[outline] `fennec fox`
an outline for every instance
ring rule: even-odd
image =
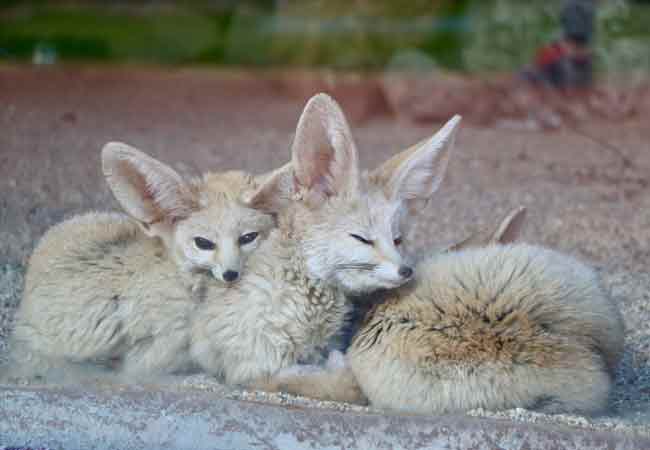
[[[17,375],[54,375],[54,368],[67,368],[67,363],[88,362],[115,365],[125,350],[135,352],[135,343],[151,340],[151,346],[140,345],[138,355],[128,358],[127,372],[152,372],[181,356],[189,344],[188,325],[192,311],[192,300],[205,284],[234,282],[240,275],[244,260],[276,224],[270,215],[245,206],[239,199],[243,194],[257,187],[252,177],[241,172],[225,172],[186,182],[172,169],[139,151],[123,144],[109,143],[102,150],[103,169],[114,195],[130,217],[116,213],[90,213],[74,217],[50,229],[42,239],[31,257],[27,271],[25,293],[17,315],[17,322],[13,336],[13,372]]]
[[[511,243],[518,239],[522,229],[526,215],[526,207],[520,206],[508,213],[495,228],[490,231],[485,229],[476,231],[468,237],[445,248],[432,250],[422,249],[418,250],[417,260],[427,257],[433,254],[456,251],[463,249],[493,245],[501,245]],[[382,302],[383,293],[375,293],[369,295],[350,298],[352,307],[350,318],[344,329],[342,344],[342,348],[346,349],[359,329],[368,312],[378,302]],[[313,392],[309,385],[309,381],[302,379],[296,379],[294,383],[286,379],[285,380],[275,379],[264,385],[258,386],[263,390],[287,390],[297,394]],[[312,375],[323,370],[316,367],[302,367]],[[299,373],[295,371],[290,375],[294,378],[299,377]],[[316,384],[322,385],[321,379]]]
[[[104,174],[113,193],[123,208],[140,226],[147,236],[160,238],[180,270],[187,272],[208,271],[218,280],[229,284],[238,280],[245,258],[251,253],[273,225],[272,217],[245,206],[238,198],[257,186],[253,177],[243,172],[235,171],[205,174],[202,178],[186,182],[172,169],[136,149],[120,143],[108,143],[102,151],[102,162]]]
[[[376,406],[393,410],[426,413],[458,412],[480,407],[492,410],[520,407],[555,413],[561,412],[598,413],[606,408],[614,370],[623,350],[623,327],[620,313],[604,292],[594,271],[570,257],[541,247],[519,244],[471,249],[435,256],[421,262],[417,268],[418,277],[413,285],[396,290],[370,313],[349,349],[348,362],[365,396]]]
[[[388,293],[386,298],[368,313],[345,358],[330,358],[326,368],[312,373],[282,373],[256,387],[334,400],[364,403],[368,400],[376,407],[403,412],[430,414],[461,412],[479,407],[492,410],[520,407],[555,413],[561,412],[598,413],[606,408],[614,371],[623,349],[623,327],[620,312],[605,294],[593,270],[570,257],[541,247],[512,243],[519,233],[524,211],[520,208],[508,216],[487,240],[475,237],[456,245],[450,252],[433,255],[419,263],[414,283]]]
[[[347,363],[344,355],[337,348],[329,352],[329,357],[324,366],[314,365],[298,365],[284,370],[269,379],[257,380],[253,387],[267,391],[284,391],[299,395],[316,397],[327,400],[342,401],[365,404],[367,401]],[[526,211],[524,207],[518,207],[509,213],[491,233],[477,231],[467,238],[446,248],[437,250],[429,255],[458,251],[470,248],[509,244],[518,239],[524,222]],[[353,308],[350,321],[345,325],[346,343],[342,348],[346,350],[349,346],[351,340],[360,329],[369,311],[385,298],[391,292],[384,292],[371,294],[361,298],[355,297],[351,299]]]
[[[266,211],[279,211],[278,227],[251,257],[245,274],[239,283],[226,291],[216,285],[208,288],[208,296],[222,299],[206,302],[195,315],[191,352],[195,362],[209,372],[223,375],[227,383],[249,384],[272,376],[297,364],[317,362],[328,344],[342,330],[349,307],[346,296],[397,287],[411,279],[414,271],[404,263],[399,247],[401,242],[400,223],[409,202],[429,198],[441,182],[460,117],[455,117],[432,138],[396,156],[366,176],[359,173],[357,151],[342,111],[330,97],[319,93],[308,102],[299,121],[292,148],[292,160],[289,171],[280,171],[249,198],[248,205]]]
[[[205,283],[198,290],[189,290],[171,267],[174,263],[142,261],[153,272],[146,284],[140,275],[126,273],[120,278],[111,272],[101,285],[90,285],[79,277],[72,293],[66,290],[66,298],[49,299],[45,291],[58,289],[57,283],[38,284],[29,276],[26,300],[21,308],[16,334],[30,349],[37,349],[50,358],[67,358],[77,361],[107,360],[125,376],[163,374],[198,368],[223,378],[227,383],[247,384],[254,380],[267,378],[287,367],[319,360],[323,348],[342,328],[348,309],[346,293],[359,293],[400,286],[411,278],[414,270],[404,264],[398,248],[401,240],[399,223],[409,201],[428,198],[438,186],[443,176],[459,118],[452,119],[436,136],[394,158],[364,178],[359,173],[356,149],[343,113],[332,99],[322,94],[310,99],[299,121],[293,145],[291,163],[270,175],[257,191],[246,197],[248,206],[264,212],[277,212],[278,225],[250,256],[240,281],[229,287],[217,282]],[[156,225],[156,209],[142,208],[131,212]],[[117,295],[108,287],[124,281],[134,294],[129,297]],[[150,253],[151,241],[144,241],[143,248],[131,248],[134,255]],[[168,205],[169,189],[158,204]],[[73,276],[67,272],[58,275],[61,280]],[[171,201],[173,211],[184,210]],[[135,225],[125,235],[136,234]],[[120,235],[113,240],[121,243],[125,239]],[[134,186],[150,186],[137,181]],[[86,256],[86,245],[79,249]]]

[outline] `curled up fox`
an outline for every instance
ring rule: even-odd
[[[604,292],[592,270],[572,258],[539,247],[517,244],[487,245],[430,256],[411,268],[401,254],[401,223],[408,218],[409,203],[428,199],[442,182],[460,118],[455,116],[435,136],[407,149],[368,174],[359,172],[357,151],[343,113],[332,99],[320,93],[308,102],[297,126],[290,163],[260,180],[251,178],[222,207],[222,214],[233,216],[228,207],[255,218],[255,227],[238,229],[237,236],[258,232],[258,246],[243,259],[237,282],[228,284],[207,277],[205,271],[185,270],[183,264],[203,267],[205,261],[178,251],[172,239],[193,216],[207,230],[220,230],[220,219],[210,214],[198,215],[212,204],[191,199],[201,198],[201,185],[179,184],[179,177],[165,169],[153,177],[138,164],[117,164],[111,187],[133,221],[107,226],[106,235],[94,230],[105,226],[104,215],[72,220],[89,228],[76,245],[57,245],[56,228],[48,233],[33,255],[15,332],[13,358],[24,373],[48,375],[53,368],[84,363],[124,375],[128,380],[200,369],[220,377],[230,384],[278,389],[324,398],[369,402],[386,409],[424,413],[456,412],[478,407],[489,409],[516,407],[595,413],[606,407],[613,371],[622,350],[621,315]],[[312,373],[300,372],[303,365],[323,363],[325,353],[335,347],[350,309],[350,296],[388,290],[387,298],[370,310],[340,365]],[[105,268],[108,262],[126,257],[143,259],[137,270]],[[183,241],[195,240],[195,229]],[[137,199],[130,205],[121,196]],[[81,277],[70,277],[75,269]]]

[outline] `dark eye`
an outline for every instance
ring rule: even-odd
[[[358,235],[354,234],[350,234],[351,237],[367,245],[373,245],[374,243],[373,241],[366,239]]]
[[[240,246],[248,244],[252,242],[258,237],[259,233],[257,232],[250,232],[239,237],[238,241]]]
[[[394,245],[396,246],[400,246],[402,243],[402,237],[399,237],[394,239]]]
[[[203,250],[214,250],[216,246],[217,245],[213,242],[207,239],[200,237],[194,237],[194,242],[197,248]]]

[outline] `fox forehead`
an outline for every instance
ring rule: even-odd
[[[377,233],[393,235],[399,228],[404,211],[403,202],[396,200],[388,200],[385,196],[382,190],[373,186],[365,197],[369,220],[369,227]]]
[[[216,205],[212,205],[193,214],[185,221],[184,228],[193,230],[196,232],[203,232],[206,236],[216,235],[222,237],[230,235],[234,236],[247,231],[256,231],[265,230],[273,226],[273,220],[269,215],[247,208],[236,202],[223,202]]]
[[[384,235],[390,237],[398,231],[402,215],[404,210],[402,202],[388,200],[380,188],[370,185],[365,191],[353,199],[342,202],[333,202],[325,212],[325,221],[332,223],[332,218],[338,228],[346,228],[346,232],[355,233],[360,232],[370,234],[365,238],[374,239]]]
[[[220,173],[206,173],[203,178],[194,182],[199,193],[199,203],[202,208],[218,207],[220,206],[225,207],[234,202],[238,202],[241,197],[247,192],[251,191],[257,187],[253,176],[244,172],[238,171],[228,171]]]
[[[272,227],[273,221],[271,216],[262,212],[246,207],[240,200],[243,195],[256,187],[253,176],[243,172],[235,171],[207,174],[201,179],[195,182],[199,195],[199,209],[192,214],[183,222],[183,228],[197,232],[202,232],[206,235],[211,236],[215,235],[224,236],[231,234],[237,234],[248,230],[253,231],[263,230]]]

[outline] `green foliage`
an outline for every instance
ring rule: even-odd
[[[634,6],[618,3],[604,3],[598,11],[597,19],[599,32],[596,36],[595,46],[597,67],[599,71],[606,73],[617,73],[621,71],[636,73],[642,77],[647,77],[650,72],[650,4]]]
[[[202,15],[186,11],[176,11],[172,14],[140,15],[129,14],[125,12],[103,11],[93,8],[65,8],[33,7],[32,11],[18,15],[0,17],[0,46],[5,54],[17,59],[29,58],[36,46],[41,43],[55,49],[59,58],[65,60],[89,59],[100,60],[142,61],[172,63],[192,61],[216,40],[214,22]]]
[[[451,68],[461,68],[460,55],[466,30],[463,26],[463,19],[468,0],[428,2],[417,1],[398,4],[394,1],[348,2],[335,0],[324,2],[314,1],[292,2],[270,17],[263,19],[256,38],[268,43],[266,55],[271,63],[307,66],[325,66],[337,68],[372,69],[382,69],[390,60],[395,53],[408,49],[420,49],[433,55],[441,65]]]
[[[297,0],[278,2],[272,0],[224,1],[219,8],[200,0],[191,0],[159,8],[113,7],[98,2],[85,6],[54,6],[49,2],[3,2],[0,6],[0,59],[29,60],[37,48],[52,49],[59,60],[129,61],[174,64],[199,63],[203,64],[325,66],[333,68],[382,70],[397,55],[411,51],[423,52],[439,67],[472,72],[511,71],[529,63],[540,46],[558,37],[560,32],[558,16],[562,0],[527,2],[514,0],[414,0],[407,2],[392,0]],[[650,6],[609,0],[599,2],[596,41],[597,67],[602,71],[637,69],[650,71],[650,29]]]
[[[476,2],[470,13],[471,34],[463,54],[466,67],[469,71],[484,72],[510,70],[514,67],[520,67],[530,62],[538,47],[560,36],[559,22],[560,0],[550,0],[542,2],[523,2],[499,0],[488,2]]]
[[[488,2],[475,2],[474,7],[470,9],[471,33],[464,51],[464,65],[469,72],[479,72],[508,71],[530,63],[537,49],[543,45],[561,36],[559,13],[562,4],[562,0],[547,0],[543,2],[519,2],[512,0],[495,0]],[[633,68],[640,68],[646,71],[650,70],[649,58],[650,38],[650,6],[618,1],[602,1],[598,4],[596,20],[596,38],[594,44],[597,69],[601,71],[627,71]]]

